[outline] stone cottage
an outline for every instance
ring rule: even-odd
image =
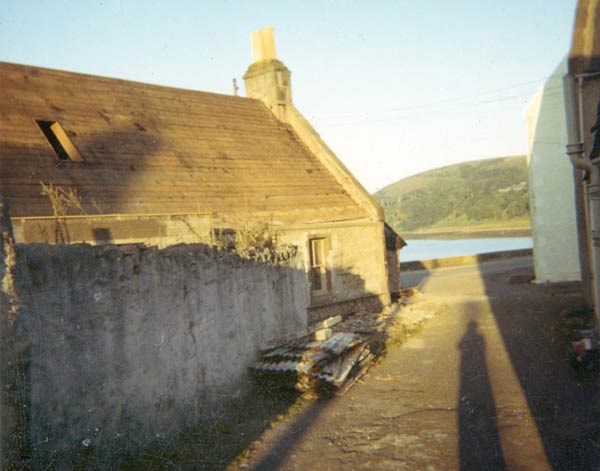
[[[244,76],[247,97],[229,96],[0,62],[0,193],[7,199],[17,242],[145,243],[162,247],[179,243],[207,242],[235,246],[245,234],[265,236],[279,243],[294,244],[302,249],[309,282],[306,297],[312,319],[357,308],[357,304],[377,307],[390,303],[390,290],[398,290],[398,265],[391,254],[401,245],[388,230],[387,245],[382,208],[343,165],[293,105],[289,70],[276,57],[271,28],[252,33],[254,59]]]

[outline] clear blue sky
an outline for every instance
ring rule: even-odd
[[[419,171],[461,161],[526,153],[526,130],[523,117],[524,105],[568,51],[576,0],[495,0],[285,1],[133,1],[1,0],[0,5],[0,60],[221,93],[231,93],[233,76],[239,81],[251,59],[250,31],[266,26],[274,26],[278,56],[292,71],[293,98],[296,105],[314,125],[328,144],[370,192]]]

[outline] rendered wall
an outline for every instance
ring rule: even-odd
[[[179,215],[99,215],[69,216],[60,218],[42,217],[12,218],[15,237],[17,243],[59,243],[75,243],[84,242],[97,245],[102,244],[126,244],[143,242],[147,245],[162,247],[182,243],[211,242],[210,235],[212,221],[210,215],[200,214],[181,214]]]
[[[52,463],[52,469],[82,469],[108,463],[117,470],[117,457],[137,445],[171,436],[187,426],[195,423],[242,390],[248,367],[257,357],[260,344],[306,327],[306,276],[293,251],[279,255],[263,252],[248,258],[202,245],[183,245],[162,249],[133,246],[111,246],[27,244],[17,246],[16,266],[13,275],[19,306],[15,329],[22,333],[27,343],[23,382],[16,386],[26,392],[21,411],[26,409],[27,467],[43,469]]]
[[[580,276],[573,176],[573,170],[569,160],[565,153],[566,135],[562,78],[567,72],[566,61],[564,59],[531,102],[526,112],[528,123],[530,147],[529,160],[529,182],[531,222],[534,247],[534,262],[536,282],[555,282],[580,280]]]

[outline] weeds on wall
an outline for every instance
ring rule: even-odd
[[[237,219],[228,221],[223,227],[215,227],[214,222],[211,228],[211,243],[217,246],[237,251],[262,250],[266,249],[275,250],[278,244],[278,231],[270,221],[264,222],[253,222]]]
[[[52,208],[54,220],[50,229],[42,227],[41,232],[46,242],[65,243],[69,243],[70,239],[67,224],[65,218],[71,210],[79,211],[79,214],[86,214],[79,196],[76,189],[55,186],[51,183],[47,184],[40,182],[42,190],[41,194],[47,197]]]
[[[239,224],[235,229],[239,246],[246,248],[267,249],[275,249],[277,245],[277,239],[278,233],[270,222],[252,223],[245,222],[247,223]]]

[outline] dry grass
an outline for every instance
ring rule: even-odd
[[[53,239],[46,229],[42,229],[42,235],[47,242],[64,243],[69,243],[70,239],[67,224],[64,218],[73,210],[77,211],[81,214],[86,214],[79,196],[76,189],[53,186],[52,183],[46,184],[40,181],[41,187],[41,195],[47,197],[52,209],[54,218],[53,231]]]
[[[42,190],[41,192],[42,196],[48,197],[50,203],[53,211],[54,216],[58,216],[58,217],[67,215],[71,209],[79,210],[80,214],[84,214],[86,213],[82,205],[80,197],[75,189],[69,188],[66,189],[59,186],[53,186],[52,183],[46,184],[40,182]]]

